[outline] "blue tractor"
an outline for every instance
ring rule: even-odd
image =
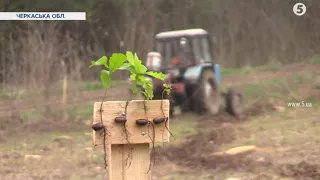
[[[191,111],[199,113],[208,113],[215,116],[220,110],[223,105],[230,114],[236,116],[240,116],[242,109],[242,104],[243,98],[241,93],[233,89],[230,89],[225,92],[220,92],[220,79],[219,64],[214,64],[213,53],[213,44],[211,35],[203,29],[187,29],[185,30],[178,30],[158,33],[155,37],[155,47],[154,51],[147,54],[146,65],[149,69],[167,74],[166,82],[171,84],[172,89],[171,94],[167,97],[162,97],[163,85],[162,87],[163,82],[156,79],[152,79],[154,86],[154,99],[168,98],[170,100],[171,110],[170,114],[173,115],[175,106],[180,106],[181,112]]]

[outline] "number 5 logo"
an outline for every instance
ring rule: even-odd
[[[306,12],[306,6],[302,3],[296,3],[293,7],[293,11],[297,16],[301,16],[305,14]]]

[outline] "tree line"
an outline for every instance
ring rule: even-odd
[[[154,36],[157,32],[172,30],[192,28],[203,28],[215,36],[213,49],[217,62],[226,67],[233,67],[254,66],[274,62],[285,64],[300,61],[304,58],[318,54],[320,50],[319,44],[320,40],[320,1],[312,0],[301,1],[307,6],[307,13],[302,16],[296,16],[292,9],[297,0],[249,0],[245,1],[231,0],[121,0],[57,0],[53,1],[45,0],[3,0],[0,6],[2,12],[38,12],[57,11],[61,12],[76,11],[87,11],[87,21],[2,21],[0,25],[0,81],[4,84],[12,84],[31,85],[37,83],[41,84],[60,79],[62,62],[65,62],[69,78],[76,80],[96,79],[97,75],[88,68],[91,60],[103,55],[109,55],[113,52],[134,51],[143,59],[153,46]]]

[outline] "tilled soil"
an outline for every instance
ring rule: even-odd
[[[223,143],[229,143],[236,139],[236,131],[232,125],[234,123],[238,123],[238,120],[232,119],[234,118],[226,113],[221,113],[211,118],[207,117],[202,117],[199,119],[200,123],[198,128],[202,130],[197,134],[189,137],[182,143],[178,145],[174,146],[170,146],[169,148],[163,147],[157,149],[157,153],[156,158],[159,162],[169,160],[183,166],[187,166],[191,168],[200,168],[213,169],[217,168],[221,169],[238,168],[242,164],[247,164],[247,166],[252,163],[243,158],[246,155],[234,156],[216,156],[211,153],[220,151],[219,146]],[[260,109],[261,105],[257,104],[245,111],[245,114],[255,114],[257,115],[263,113]],[[243,118],[240,120],[244,120],[247,118]]]
[[[234,123],[238,123],[245,120],[249,117],[262,115],[273,110],[271,104],[259,102],[253,105],[246,110],[243,119],[237,120],[225,113],[221,113],[218,115],[210,118],[208,117],[203,117],[199,119],[201,121],[199,125],[200,132],[197,134],[189,137],[181,144],[168,147],[159,147],[156,151],[157,164],[174,163],[183,167],[187,167],[188,171],[193,170],[197,171],[201,170],[220,171],[247,172],[260,174],[260,168],[268,168],[280,176],[306,180],[311,179],[315,180],[320,178],[320,166],[303,161],[298,164],[275,164],[270,161],[260,161],[254,156],[250,152],[233,155],[218,155],[213,152],[219,152],[221,144],[230,143],[236,139],[238,129],[233,126]],[[271,176],[265,174],[253,179],[269,178],[273,178]]]
[[[308,162],[304,161],[301,162],[297,164],[287,164],[279,166],[278,171],[279,174],[283,176],[290,177],[297,179],[306,180],[319,180],[320,178],[320,166],[317,164],[312,164]]]

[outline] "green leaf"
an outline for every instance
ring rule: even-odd
[[[104,65],[107,69],[108,67],[107,63],[108,59],[106,56],[102,56],[101,58],[96,61],[91,61],[91,63],[90,68],[94,66],[99,66]]]
[[[139,64],[135,66],[135,70],[140,74],[145,74],[147,70],[147,67],[142,64],[140,60],[140,64]]]
[[[135,74],[131,74],[130,77],[133,81],[136,81],[137,75]]]
[[[134,94],[138,93],[139,90],[138,89],[136,83],[133,83],[131,86],[131,90],[133,93]]]
[[[137,74],[136,70],[135,70],[134,66],[130,66],[126,69],[131,73],[133,73]]]
[[[171,89],[167,89],[163,90],[168,94],[166,95],[170,95],[171,91]]]
[[[126,60],[127,59],[125,55],[121,53],[115,53],[113,54],[112,54],[111,58],[110,56],[109,67],[110,73],[112,73],[119,69],[124,63]]]
[[[123,63],[123,65],[118,69],[121,70],[125,70],[132,65],[129,63]]]
[[[141,75],[137,75],[135,78],[136,83],[141,86],[144,86],[147,81],[145,76]]]
[[[136,67],[141,66],[139,65],[143,63],[141,61],[135,52],[134,57],[134,66]]]
[[[110,72],[106,70],[102,70],[101,73],[101,81],[105,89],[106,88],[110,88],[111,86],[111,81]]]
[[[146,66],[143,65],[141,60],[139,58],[135,52],[134,59],[134,64],[135,70],[136,70],[138,74],[145,74],[147,70]]]
[[[127,50],[126,55],[127,59],[130,64],[134,66],[135,65],[134,61],[134,57],[132,52],[128,51]]]
[[[169,84],[165,83],[164,85],[163,83],[163,87],[167,89],[172,89],[171,84]]]
[[[145,73],[147,70],[146,66],[143,65],[141,60],[139,58],[135,52],[134,56],[133,53],[129,51],[127,51],[126,54],[127,59],[129,63],[130,64],[133,66],[129,68],[131,69],[126,69],[131,72],[135,72],[137,74],[145,74]],[[132,70],[134,69],[135,71]]]
[[[132,73],[136,73],[134,66],[133,66],[129,63],[125,63],[118,69],[123,70],[127,70]]]
[[[169,84],[166,83],[162,85],[164,86],[162,87],[166,88],[164,90],[167,94],[168,96],[171,92],[171,88],[172,90],[171,84]]]
[[[147,96],[147,98],[151,100],[154,96],[153,93],[153,85],[151,81],[145,81],[145,82],[143,86],[145,92]]]
[[[143,91],[138,91],[147,98],[148,98],[148,95]]]
[[[164,74],[160,72],[147,71],[149,72],[144,73],[155,78],[162,80],[166,79],[167,75]]]

